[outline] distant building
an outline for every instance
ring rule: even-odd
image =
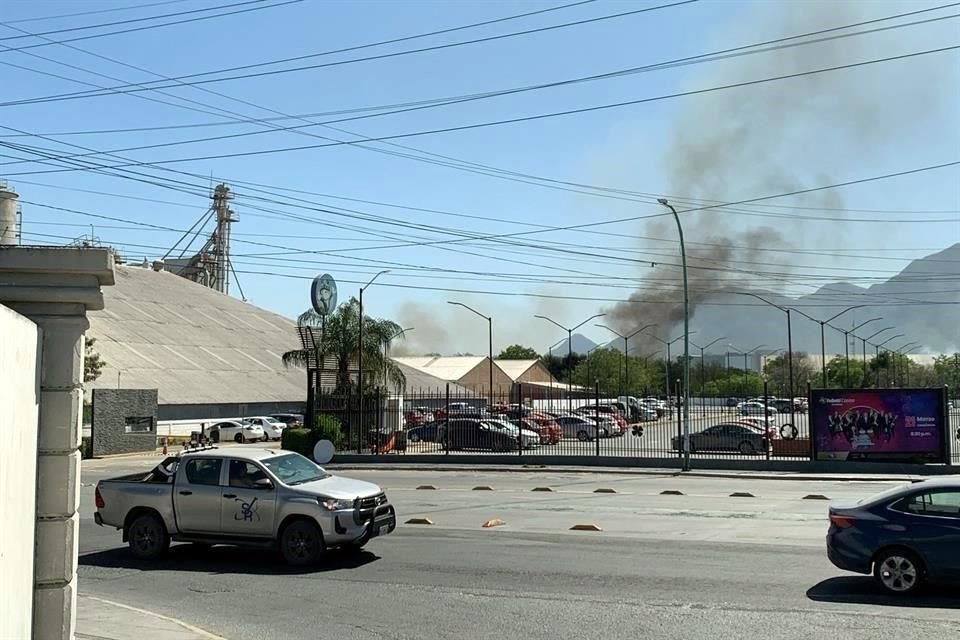
[[[498,359],[494,361],[511,379],[515,383],[555,384],[559,383],[540,359],[516,360],[510,360]]]
[[[473,392],[488,391],[490,386],[490,361],[488,357],[474,356],[425,356],[423,357],[392,357],[393,361],[400,365],[419,371],[443,382],[455,383]],[[508,393],[512,387],[513,381],[501,367],[493,363],[493,389],[495,393]]]

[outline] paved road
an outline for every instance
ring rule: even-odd
[[[883,484],[646,476],[570,474],[377,471],[350,473],[383,484],[403,516],[424,515],[436,522],[432,527],[401,526],[395,534],[372,542],[359,558],[334,557],[316,571],[289,571],[271,554],[218,547],[203,554],[186,545],[175,545],[169,559],[156,564],[138,564],[121,548],[118,534],[92,524],[92,487],[84,486],[80,573],[81,592],[176,616],[233,640],[330,637],[345,640],[376,638],[623,638],[690,639],[726,637],[749,638],[955,638],[960,631],[960,592],[940,590],[904,602],[879,593],[869,578],[841,574],[830,566],[823,554],[824,502],[801,499],[812,492],[841,498],[878,491]],[[83,483],[148,466],[146,461],[85,462]],[[599,533],[569,532],[570,524],[595,521],[605,529]],[[483,530],[479,524],[490,518],[503,518],[507,526]],[[756,498],[730,498],[733,491],[751,492]],[[661,496],[662,490],[681,490],[685,496]],[[532,493],[533,486],[550,486],[554,492]],[[616,489],[616,494],[593,494],[599,487]],[[494,492],[472,490],[479,485],[493,485]],[[430,483],[437,490],[416,490],[417,485]]]

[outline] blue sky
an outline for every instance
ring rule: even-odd
[[[530,225],[566,226],[664,212],[649,196],[626,201],[482,175],[383,153],[436,154],[525,174],[672,197],[732,201],[955,161],[960,144],[956,50],[838,72],[626,107],[394,141],[415,150],[371,143],[379,152],[347,145],[272,154],[171,163],[162,166],[225,181],[237,192],[234,261],[248,300],[292,317],[308,305],[308,279],[248,273],[267,272],[304,277],[327,271],[339,279],[344,298],[388,262],[397,264],[365,296],[367,310],[414,327],[412,350],[483,351],[486,324],[444,301],[460,300],[496,317],[496,347],[520,340],[544,349],[560,331],[531,318],[539,312],[571,325],[609,305],[603,302],[436,291],[424,287],[620,300],[632,290],[677,276],[647,263],[676,261],[675,228],[659,219],[519,237],[522,247],[478,241],[361,250],[365,247],[449,240],[459,232],[499,234],[533,230]],[[242,103],[192,88],[3,107],[0,124],[103,151],[265,129],[257,124],[63,136],[69,132],[227,121],[231,118],[145,100],[149,97],[207,111],[230,110],[248,118],[325,112],[503,89],[650,64],[934,6],[903,2],[751,2],[705,1],[534,34],[398,57],[205,85]],[[745,207],[685,214],[688,241],[746,243],[751,231],[768,226],[760,252],[734,252],[733,263],[746,271],[756,256],[796,275],[776,281],[755,275],[754,285],[797,295],[846,278],[864,286],[901,270],[910,260],[960,241],[960,172],[953,168]],[[306,1],[221,18],[73,42],[76,47],[163,75],[176,76],[337,49],[558,6],[561,2],[338,2]],[[377,137],[614,103],[956,45],[960,19],[949,20],[751,56],[337,124],[362,136]],[[60,243],[91,232],[132,260],[159,257],[180,235],[48,209],[53,206],[186,230],[205,212],[208,181],[139,166],[155,180],[188,180],[192,194],[84,171],[37,174],[50,166],[25,162],[0,166],[23,199],[25,241]],[[82,83],[38,74],[37,70],[100,85],[122,84],[87,71],[141,83],[157,77],[57,45],[0,53],[0,59],[32,70],[0,66],[0,103],[83,90]],[[33,33],[227,4],[191,1],[51,20],[30,18],[130,6],[127,2],[5,0],[0,46],[17,47],[43,42],[10,29],[10,25]],[[669,3],[598,1],[547,13],[413,41],[301,61],[315,64],[501,34]],[[146,162],[325,143],[289,130],[122,154]],[[283,205],[262,202],[242,182],[314,192],[319,195],[285,193]],[[61,144],[0,129],[0,141],[80,153]],[[308,132],[343,140],[350,135],[314,126]],[[153,199],[162,203],[66,190],[70,188]],[[923,20],[959,12],[947,9],[897,21]],[[54,40],[89,34],[96,30],[49,34]],[[290,196],[310,200],[312,209],[297,209]],[[302,254],[255,245],[251,241],[295,248]],[[429,212],[378,205],[373,201],[435,211]],[[397,223],[443,227],[419,231]],[[72,70],[28,52],[81,68]],[[491,277],[448,270],[501,273]],[[342,207],[338,215],[315,210]],[[631,258],[611,260],[591,253]]]

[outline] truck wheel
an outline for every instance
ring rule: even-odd
[[[316,524],[303,520],[297,520],[290,524],[283,530],[280,540],[280,550],[286,562],[292,566],[308,566],[316,563],[320,558],[324,549],[324,545],[322,532]]]
[[[128,541],[131,552],[138,558],[144,560],[153,560],[161,557],[169,550],[170,538],[163,522],[156,514],[145,514],[136,518],[130,526],[128,532]]]

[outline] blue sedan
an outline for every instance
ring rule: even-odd
[[[830,561],[840,569],[866,574],[872,573],[883,588],[892,593],[905,594],[914,592],[925,582],[960,582],[960,476],[931,480],[895,488],[866,499],[851,503],[832,503],[829,510],[830,528],[827,537],[827,550]]]

